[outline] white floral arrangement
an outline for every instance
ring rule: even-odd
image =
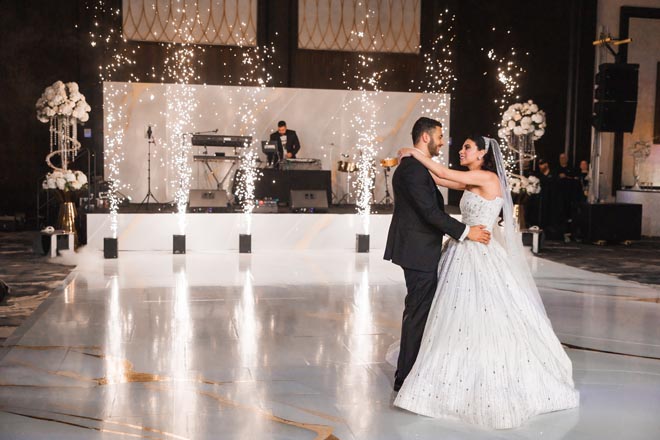
[[[509,139],[511,135],[524,135],[533,134],[533,140],[538,140],[544,135],[546,126],[546,116],[544,111],[539,109],[538,105],[531,100],[526,101],[528,102],[512,104],[503,114],[501,123],[501,127],[498,131],[498,136],[502,139]]]
[[[651,144],[645,141],[639,140],[633,144],[630,148],[630,153],[636,161],[643,161],[649,157],[651,152]]]
[[[80,122],[84,122],[88,121],[91,108],[86,101],[84,95],[79,92],[78,84],[74,82],[64,83],[61,81],[57,81],[46,88],[36,103],[37,119],[43,123],[47,123],[54,117],[59,115],[72,117]]]
[[[56,189],[65,192],[82,190],[87,185],[88,181],[86,175],[80,171],[67,170],[65,171],[56,170],[47,174],[45,179],[42,184],[42,189]]]
[[[514,174],[510,174],[508,181],[512,194],[536,194],[540,193],[541,189],[540,181],[537,177],[533,176],[526,177]]]

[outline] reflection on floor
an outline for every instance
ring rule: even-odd
[[[63,288],[52,294],[35,315],[12,335],[0,357],[0,438],[154,438],[167,439],[236,438],[311,439],[540,438],[657,438],[660,431],[660,325],[660,290],[536,258],[531,260],[549,314],[561,341],[575,348],[568,348],[582,401],[579,409],[539,416],[518,430],[491,432],[458,423],[422,417],[391,407],[393,368],[383,362],[386,349],[398,336],[405,287],[401,270],[382,260],[379,252],[361,256],[350,253],[192,254],[179,256],[124,252],[118,260],[102,260],[100,254],[79,254],[80,263]]]

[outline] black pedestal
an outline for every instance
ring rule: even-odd
[[[185,254],[186,252],[186,236],[184,235],[173,235],[173,253],[176,254]]]
[[[118,258],[118,242],[117,238],[109,238],[105,237],[104,240],[104,259],[114,259]]]
[[[251,253],[251,235],[247,234],[240,234],[239,237],[239,253]]]
[[[370,236],[367,234],[356,234],[356,252],[359,253],[368,253],[369,251],[369,240]]]

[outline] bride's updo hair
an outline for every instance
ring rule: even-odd
[[[489,149],[483,157],[483,161],[481,165],[482,170],[490,171],[497,174],[495,161],[492,149]],[[480,135],[468,135],[468,139],[472,140],[477,146],[478,150],[482,151],[486,149],[486,145],[484,137]]]

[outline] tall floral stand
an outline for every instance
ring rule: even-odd
[[[49,124],[50,140],[49,144],[50,150],[45,161],[52,170],[46,177],[42,184],[43,189],[55,192],[60,204],[59,214],[57,224],[58,230],[52,235],[68,235],[70,244],[76,235],[76,219],[77,211],[74,203],[80,193],[87,185],[87,177],[80,171],[69,169],[82,146],[77,139],[77,124],[88,120],[88,113],[91,109],[80,91],[77,83],[73,82],[65,83],[61,81],[57,81],[45,89],[41,96],[36,102],[37,118],[40,122]],[[60,157],[58,161],[52,162],[56,157]],[[68,246],[73,251],[73,245]]]

